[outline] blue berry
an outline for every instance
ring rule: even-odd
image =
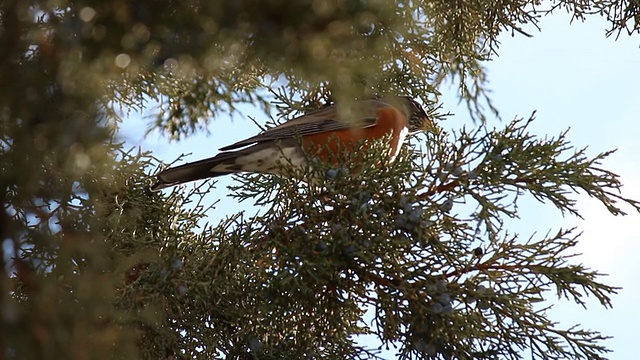
[[[327,244],[325,242],[321,241],[316,245],[315,250],[319,252],[325,251],[327,248]]]
[[[445,163],[443,168],[444,168],[445,171],[449,171],[456,165],[452,162],[449,162]]]
[[[399,199],[398,204],[400,208],[404,208],[407,204],[410,204],[406,196],[402,195],[401,195]]]
[[[182,260],[179,259],[175,259],[172,263],[172,267],[177,270],[181,269],[183,267],[183,263]]]
[[[425,345],[423,351],[427,356],[434,357],[437,355],[437,351],[435,345],[429,343]]]
[[[254,337],[253,336],[250,340],[249,338],[249,349],[254,353],[258,353],[262,351],[263,347],[263,346],[260,340]]]
[[[447,287],[447,283],[446,280],[440,279],[436,282],[436,286],[439,292],[441,292],[445,291]]]
[[[437,293],[437,287],[434,285],[428,285],[426,288],[427,293],[431,295],[435,295],[433,294]]]
[[[413,209],[413,205],[410,203],[408,203],[404,205],[402,209],[403,209],[404,214],[409,214]]]
[[[473,250],[473,252],[474,256],[478,257],[482,257],[484,253],[484,250],[480,247],[478,247]]]
[[[453,205],[453,200],[451,199],[447,199],[446,201],[441,204],[440,204],[439,208],[444,212],[448,212],[452,209]]]
[[[412,222],[417,223],[421,220],[423,213],[423,209],[421,208],[414,208],[409,214],[409,220]]]
[[[447,293],[442,293],[438,295],[437,300],[437,301],[443,305],[447,305],[451,303],[451,298],[449,294]]]
[[[334,179],[336,178],[338,174],[338,170],[336,169],[328,169],[325,174],[328,179]]]
[[[444,308],[442,304],[438,303],[433,303],[431,306],[431,312],[438,314],[442,313],[442,312]]]
[[[488,288],[486,286],[482,285],[478,285],[476,290],[479,295],[483,295],[487,293],[488,292]]]
[[[433,225],[433,221],[429,220],[425,220],[421,222],[420,223],[420,227],[425,228],[429,227]]]
[[[425,341],[424,340],[420,340],[413,343],[413,348],[417,351],[422,353],[430,357],[434,357],[438,354],[434,345],[430,343],[425,343]]]
[[[429,328],[429,326],[425,323],[419,323],[415,328],[415,329],[414,333],[419,334],[424,334],[428,332]]]
[[[297,227],[293,229],[293,235],[297,238],[305,238],[308,236],[306,230],[301,227]]]
[[[177,288],[178,294],[181,296],[185,296],[187,292],[188,289],[187,288],[184,284],[179,284]]]
[[[415,228],[415,223],[410,221],[408,222],[406,222],[402,228],[402,229],[410,232],[414,230]]]
[[[356,245],[350,245],[344,249],[344,254],[349,257],[353,257],[357,251],[358,250]]]
[[[422,340],[418,340],[420,341],[414,341],[413,344],[413,348],[417,351],[423,353],[424,353],[425,347],[426,347],[426,343]]]
[[[443,314],[451,314],[453,311],[453,306],[449,303],[450,304],[445,304],[443,308]]]
[[[272,289],[268,289],[265,294],[265,296],[266,300],[271,301],[273,301],[276,297],[278,295],[276,291],[277,290]]]
[[[464,171],[461,166],[460,168],[459,166],[457,167],[455,167],[451,172],[452,175],[457,177],[461,176],[464,172]]]
[[[398,229],[404,229],[407,223],[407,220],[405,216],[403,215],[398,215],[395,220],[395,227]]]
[[[362,191],[357,194],[357,197],[358,201],[363,202],[367,202],[371,199],[371,195],[367,192],[366,191]]]

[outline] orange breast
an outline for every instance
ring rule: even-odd
[[[324,161],[329,161],[333,158],[330,154],[334,154],[338,151],[352,151],[356,149],[361,141],[365,140],[365,148],[366,146],[366,140],[380,139],[391,133],[391,142],[390,144],[391,154],[395,154],[398,147],[402,145],[400,141],[402,131],[407,128],[408,122],[405,116],[397,109],[390,107],[377,110],[377,123],[373,126],[365,128],[351,128],[338,131],[325,132],[311,135],[307,135],[302,138],[302,145],[304,150],[313,152],[318,157]]]

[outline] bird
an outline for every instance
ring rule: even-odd
[[[221,148],[218,154],[209,158],[166,169],[156,175],[157,182],[151,187],[152,192],[187,182],[241,172],[266,173],[277,174],[284,164],[295,166],[305,166],[310,155],[325,161],[332,158],[330,153],[345,149],[354,150],[359,148],[360,143],[383,138],[389,135],[390,162],[397,156],[407,135],[420,131],[429,131],[434,129],[434,124],[431,118],[420,104],[406,95],[382,99],[371,99],[356,101],[347,113],[348,119],[343,119],[345,112],[341,112],[335,104],[307,113],[264,131],[256,135]],[[367,149],[365,144],[361,149]]]

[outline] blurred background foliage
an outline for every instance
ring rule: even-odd
[[[591,15],[605,16],[611,24],[610,35],[638,32],[640,7],[636,1],[550,1],[497,1],[273,0],[261,1],[149,0],[69,1],[5,0],[0,3],[0,137],[2,266],[0,276],[2,318],[0,359],[161,358],[310,358],[314,357],[365,358],[372,355],[355,343],[352,335],[373,332],[384,343],[399,344],[402,357],[516,358],[519,350],[536,342],[538,355],[554,354],[563,359],[571,351],[596,359],[603,351],[592,332],[557,332],[547,320],[531,310],[543,287],[553,283],[561,293],[578,301],[576,284],[606,305],[613,288],[597,282],[596,274],[563,262],[563,252],[575,242],[568,232],[524,245],[502,235],[500,218],[515,215],[514,200],[500,198],[502,190],[527,191],[565,211],[575,211],[566,187],[584,190],[617,214],[618,177],[595,166],[602,157],[562,157],[558,151],[568,146],[562,137],[554,144],[531,138],[517,121],[501,132],[460,133],[456,140],[436,137],[422,138],[433,150],[423,158],[408,150],[385,172],[370,170],[354,176],[332,169],[321,193],[287,179],[261,176],[240,177],[243,185],[233,191],[241,199],[251,198],[266,207],[260,217],[245,219],[240,213],[219,224],[197,228],[208,208],[192,204],[206,186],[189,195],[178,191],[165,196],[147,193],[148,176],[158,165],[151,155],[124,150],[115,133],[129,111],[160,104],[148,131],[159,131],[174,140],[202,130],[245,102],[263,107],[265,114],[286,116],[333,101],[338,103],[387,94],[407,94],[421,100],[439,119],[438,87],[453,81],[478,123],[498,112],[488,97],[483,62],[498,52],[500,32],[526,35],[536,29],[537,19],[554,11],[568,11],[579,21]],[[455,200],[469,195],[481,209],[469,220],[447,215]],[[492,250],[485,260],[475,241],[478,227],[487,232]],[[376,326],[370,329],[357,320],[372,305],[376,310]],[[530,269],[532,287],[511,288]],[[573,348],[560,348],[554,341],[572,343]],[[537,159],[556,159],[542,165]]]

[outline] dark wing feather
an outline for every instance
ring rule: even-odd
[[[221,152],[236,149],[256,143],[314,134],[330,131],[336,131],[354,127],[361,127],[363,128],[373,126],[377,122],[376,113],[377,109],[389,105],[377,100],[368,100],[360,102],[362,108],[360,112],[364,116],[356,121],[347,122],[339,120],[336,108],[332,106],[314,111],[293,119],[278,126],[269,129],[255,136],[248,138],[227,146],[220,148]]]

